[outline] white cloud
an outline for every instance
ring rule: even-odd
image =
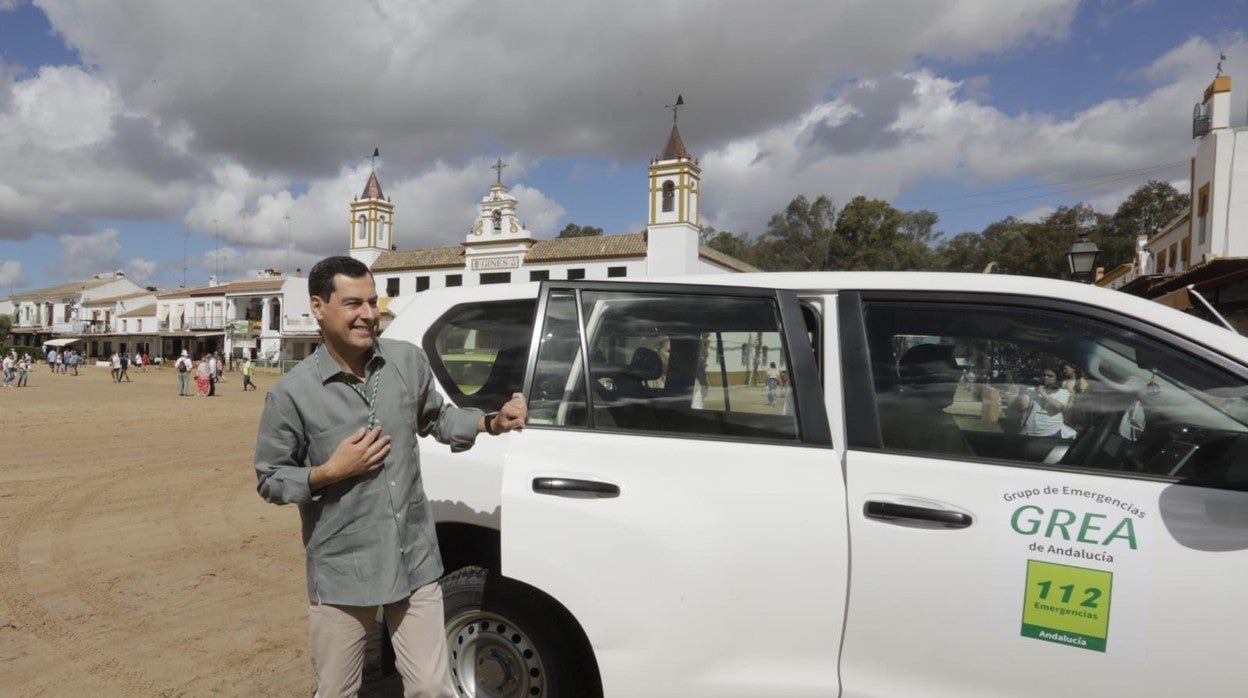
[[[29,283],[29,278],[23,273],[22,262],[15,260],[0,260],[0,287],[6,291],[10,288],[19,288]]]
[[[60,250],[59,270],[65,278],[89,278],[101,273],[124,269],[118,258],[121,248],[118,238],[119,232],[115,227],[98,232],[81,236],[64,235],[57,237]]]
[[[704,169],[703,220],[722,229],[759,231],[796,193],[833,195],[839,205],[855,194],[889,199],[926,178],[947,178],[974,184],[1028,178],[1049,183],[1187,158],[1192,144],[1179,136],[1218,53],[1206,39],[1191,38],[1131,77],[1153,87],[1133,98],[1106,101],[1065,119],[1036,112],[1008,115],[987,105],[988,79],[978,75],[958,84],[925,64],[966,62],[1067,38],[1077,0],[911,2],[904,0],[744,3],[684,0],[612,5],[609,21],[597,5],[569,0],[532,4],[432,0],[347,3],[289,0],[194,3],[40,0],[56,32],[88,67],[44,67],[31,76],[0,72],[0,238],[24,239],[43,231],[88,247],[105,244],[92,217],[159,220],[220,239],[219,250],[196,256],[188,275],[239,278],[268,267],[302,267],[345,248],[348,204],[364,187],[373,146],[383,149],[377,172],[396,206],[395,241],[402,248],[453,244],[463,239],[491,180],[488,163],[504,156],[522,220],[538,236],[554,234],[572,205],[523,178],[543,160],[567,157],[636,164],[636,188],[621,187],[644,217],[644,162],[657,153],[669,127],[662,106],[683,92],[682,130]],[[1248,51],[1242,36],[1231,36],[1225,70],[1248,74]],[[1111,188],[1085,192],[1108,206]],[[100,259],[119,266],[117,249]]]

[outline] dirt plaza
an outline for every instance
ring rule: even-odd
[[[85,367],[78,376],[53,374],[43,364],[32,371],[28,387],[0,389],[0,687],[5,696],[309,696],[316,688],[307,652],[306,590],[297,509],[266,504],[256,493],[252,454],[266,389],[277,379],[276,373],[256,375],[259,390],[243,393],[241,373],[229,373],[213,398],[177,396],[177,376],[171,367],[131,372],[132,383],[113,383],[108,368]],[[393,676],[384,682],[370,669],[363,695],[396,696]]]

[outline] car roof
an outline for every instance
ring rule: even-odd
[[[1215,351],[1235,358],[1242,363],[1248,360],[1248,338],[1197,317],[1141,297],[1093,285],[1046,278],[998,274],[905,271],[901,272],[756,272],[732,274],[705,274],[681,276],[546,282],[553,284],[635,285],[640,284],[680,284],[781,289],[806,294],[833,294],[846,291],[889,291],[1004,294],[1033,298],[1049,298],[1082,303],[1119,312],[1186,337]],[[542,282],[468,286],[430,290],[395,299],[390,307],[398,306],[396,322],[406,314],[405,309],[435,306],[442,309],[461,303],[537,297]]]

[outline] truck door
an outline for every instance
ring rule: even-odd
[[[526,384],[530,407],[529,427],[513,440],[503,468],[502,574],[541,589],[568,609],[590,638],[606,696],[823,697],[837,694],[836,658],[840,647],[848,559],[843,480],[831,443],[815,351],[817,315],[790,293],[764,289],[672,285],[568,282],[543,286]]]

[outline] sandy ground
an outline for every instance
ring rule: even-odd
[[[241,374],[229,373],[213,398],[177,397],[177,376],[170,368],[131,373],[132,383],[115,384],[107,368],[82,368],[79,376],[53,374],[43,365],[31,373],[29,387],[0,389],[0,695],[16,696],[310,696],[316,687],[306,648],[306,594],[297,509],[267,504],[256,493],[252,458],[256,429],[266,390],[277,375],[257,375],[258,391],[241,392]],[[384,680],[370,667],[362,696],[395,696],[395,677]]]

